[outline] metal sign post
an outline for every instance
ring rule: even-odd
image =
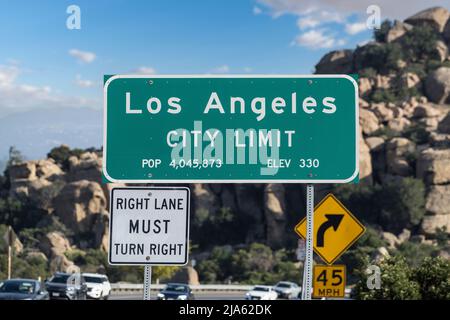
[[[151,275],[152,269],[151,265],[145,265],[144,274],[144,287],[143,300],[150,300],[151,294],[150,296],[151,284]]]
[[[303,283],[302,290],[302,300],[311,300],[312,289],[313,265],[313,229],[314,199],[314,189],[313,185],[309,184],[307,186],[307,211],[306,215],[307,223],[306,246],[306,255],[304,265]]]

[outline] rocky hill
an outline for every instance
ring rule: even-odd
[[[325,55],[316,66],[316,73],[346,73],[359,75],[360,107],[360,185],[341,186],[317,185],[316,200],[320,200],[327,192],[333,191],[382,240],[373,246],[383,246],[394,249],[409,241],[430,246],[441,245],[437,253],[448,258],[448,234],[450,230],[450,102],[450,62],[449,58],[450,32],[450,14],[445,8],[432,8],[419,13],[403,21],[384,22],[381,29],[375,32],[374,41],[352,50],[333,51]],[[101,184],[101,152],[97,150],[70,150],[66,145],[52,150],[47,159],[14,163],[9,166],[1,183],[0,202],[0,224],[12,225],[24,245],[17,250],[30,257],[42,256],[53,270],[64,269],[73,264],[67,252],[93,249],[106,250],[108,233],[108,201],[110,185]],[[192,230],[193,256],[201,260],[207,259],[213,246],[240,246],[256,242],[263,243],[274,249],[286,248],[295,249],[298,241],[292,227],[305,215],[305,189],[303,185],[281,184],[192,184]]]

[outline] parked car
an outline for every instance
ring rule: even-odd
[[[87,287],[87,297],[94,299],[102,299],[107,300],[110,294],[111,286],[109,281],[106,275],[99,274],[95,273],[83,273],[82,275],[86,283]]]
[[[296,298],[300,295],[301,289],[296,283],[292,282],[284,281],[280,281],[274,286],[274,290],[277,292],[279,297],[289,299]]]
[[[274,287],[268,286],[258,285],[253,288],[253,289],[246,293],[246,299],[249,300],[276,300],[278,296],[277,292],[272,288]]]
[[[0,300],[49,300],[49,295],[45,288],[40,281],[31,279],[13,279],[0,282]]]
[[[49,294],[50,299],[82,300],[85,300],[87,296],[87,286],[85,282],[84,277],[79,274],[75,274],[61,273],[57,272],[50,279],[45,282],[46,287]]]
[[[165,288],[164,288],[158,293],[157,298],[159,300],[191,300],[195,299],[195,298],[189,285],[185,284],[177,283],[168,283]]]

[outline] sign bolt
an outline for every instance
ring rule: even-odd
[[[149,261],[150,260],[150,256],[146,256],[146,260]]]
[[[150,174],[149,172],[148,177],[151,178],[152,176],[151,172]]]

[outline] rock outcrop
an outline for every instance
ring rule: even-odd
[[[54,200],[55,213],[66,226],[78,233],[92,233],[91,243],[80,243],[81,247],[89,246],[98,247],[105,247],[105,236],[108,232],[108,212],[106,209],[107,204],[105,195],[100,185],[96,182],[84,180],[67,183]]]
[[[344,73],[342,74],[350,73],[352,65],[352,58],[353,54],[351,50],[341,50],[337,51],[333,51],[325,55],[319,62],[315,67],[317,74],[329,74]]]
[[[425,25],[433,27],[439,33],[443,32],[450,15],[449,11],[447,9],[440,7],[434,7],[421,11],[406,19],[405,22],[411,24],[411,25],[420,27]]]
[[[450,91],[450,68],[446,67],[441,67],[429,74],[426,80],[425,85],[426,93],[429,99],[434,102],[440,104],[448,102]]]

